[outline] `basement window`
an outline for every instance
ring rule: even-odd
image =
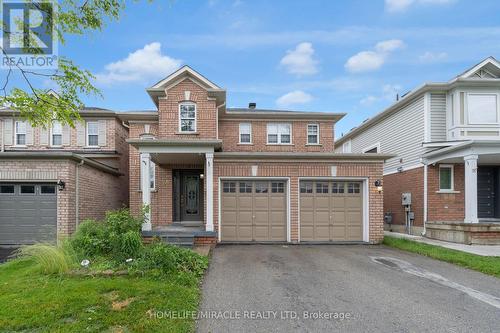
[[[442,191],[453,191],[454,184],[453,183],[453,176],[454,174],[453,165],[440,165],[439,168],[439,190]]]

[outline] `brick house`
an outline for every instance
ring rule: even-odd
[[[226,91],[189,67],[185,66],[147,90],[157,109],[153,111],[119,113],[129,128],[130,206],[132,212],[138,215],[143,206],[148,208],[147,220],[143,227],[144,236],[158,236],[172,242],[182,243],[249,242],[356,242],[379,243],[383,237],[383,197],[376,183],[382,179],[383,161],[389,156],[378,154],[334,154],[334,125],[344,114],[331,113],[266,110],[258,109],[252,102],[248,108],[226,108]]]
[[[128,130],[113,111],[96,108],[86,108],[80,111],[83,122],[77,122],[74,128],[56,122],[49,128],[33,128],[25,121],[19,118],[18,112],[4,107],[0,112],[0,246],[27,244],[38,242],[52,242],[70,235],[82,220],[89,218],[101,219],[106,211],[128,205],[128,154],[129,146],[126,142]]]
[[[500,244],[500,64],[494,57],[489,57],[451,80],[443,83],[427,83],[408,93],[387,109],[362,124],[337,140],[336,153],[377,153],[394,154],[384,165],[384,211],[389,218],[386,227],[396,231],[425,235],[430,238],[470,244]]]

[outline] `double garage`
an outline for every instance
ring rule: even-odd
[[[0,246],[18,245],[25,244],[32,244],[36,242],[55,242],[57,237],[57,191],[55,183],[0,183]]]
[[[292,194],[289,187],[289,180],[285,179],[222,179],[220,183],[220,241],[225,242],[285,242],[290,241],[290,224],[292,207],[290,198]],[[359,180],[339,179],[301,179],[298,186],[298,221],[298,241],[303,242],[364,242],[364,211],[366,206],[364,196],[364,182]]]

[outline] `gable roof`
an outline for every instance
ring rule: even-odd
[[[360,125],[352,129],[346,134],[339,138],[335,141],[338,146],[365,129],[381,121],[390,115],[397,112],[405,105],[409,103],[416,98],[427,92],[439,90],[444,91],[450,90],[460,83],[465,83],[477,86],[483,86],[488,83],[500,84],[500,63],[492,55],[479,63],[466,70],[466,71],[447,82],[442,82],[426,83],[420,86],[406,94],[393,104],[373,117],[366,120]],[[475,74],[482,70],[486,71],[489,76],[480,76]]]
[[[187,65],[185,65],[180,68],[165,78],[161,80],[155,84],[151,87],[146,89],[156,106],[158,106],[158,98],[166,95],[165,91],[171,86],[187,78],[190,79],[211,93],[215,98],[220,99],[225,101],[225,90],[221,88],[198,72],[193,69]]]

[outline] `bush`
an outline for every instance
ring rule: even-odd
[[[55,245],[39,243],[37,244],[21,247],[18,251],[18,257],[32,260],[40,271],[45,274],[59,274],[68,272],[72,268],[76,266],[76,258],[70,243],[64,242],[60,245]]]

